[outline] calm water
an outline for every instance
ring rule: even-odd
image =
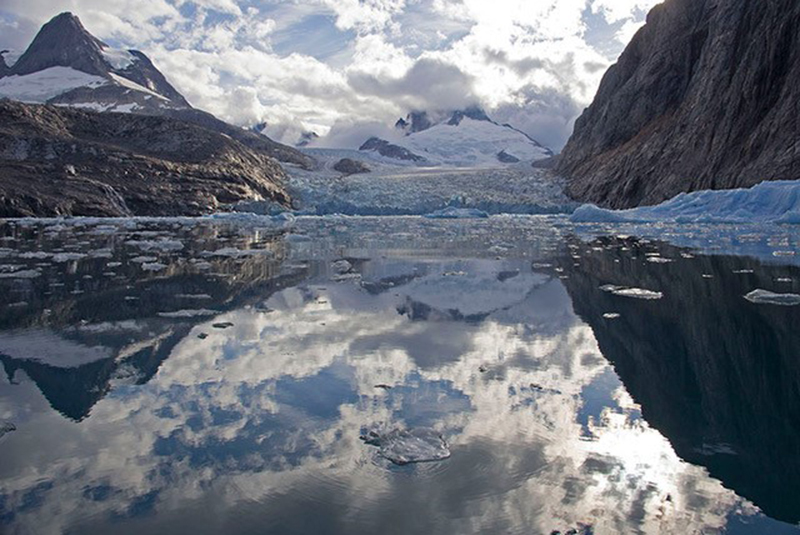
[[[755,289],[800,293],[798,233],[795,229],[573,227],[558,218],[497,217],[473,221],[434,221],[417,218],[327,218],[277,224],[251,219],[17,223],[0,224],[0,434],[0,529],[2,533],[328,534],[349,533],[800,533],[800,360],[800,307],[751,303],[742,297]],[[451,456],[446,460],[397,466],[359,438],[372,429],[381,434],[397,429],[432,430],[447,442]]]

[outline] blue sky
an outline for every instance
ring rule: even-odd
[[[80,16],[87,29],[110,44],[143,50],[192,104],[240,125],[268,122],[270,135],[291,144],[305,130],[329,135],[326,144],[352,146],[367,132],[377,134],[412,109],[445,110],[475,104],[483,106],[495,120],[511,123],[557,151],[566,142],[576,117],[590,103],[603,74],[644,21],[647,12],[659,0],[240,0],[0,0],[0,48],[25,49],[40,25],[61,11],[71,11]]]

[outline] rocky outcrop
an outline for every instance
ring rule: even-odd
[[[391,143],[385,140],[373,136],[358,148],[362,151],[371,151],[376,152],[384,157],[401,160],[419,162],[425,161],[425,158],[415,154],[403,147]]]
[[[563,152],[556,171],[569,177],[568,192],[575,199],[615,208],[658,203],[681,192],[751,186],[763,180],[800,179],[800,3],[796,0],[772,0],[766,3],[747,0],[668,0],[651,10],[646,23],[605,76],[594,101],[577,121],[573,135]]]
[[[333,169],[346,175],[368,173],[372,170],[365,164],[363,162],[347,158],[343,158],[334,164]]]
[[[106,216],[150,215],[155,216],[206,214],[218,210],[224,205],[242,200],[269,199],[288,205],[289,199],[282,186],[284,175],[280,165],[270,157],[222,134],[184,122],[165,117],[111,113],[97,113],[59,107],[17,103],[0,100],[0,217],[73,215]]]

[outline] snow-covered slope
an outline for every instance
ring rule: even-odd
[[[50,68],[27,75],[13,75],[0,78],[0,96],[28,103],[44,103],[62,94],[80,87],[93,88],[99,87],[110,83],[106,78],[89,74],[67,67],[59,67]]]
[[[495,167],[501,164],[536,161],[550,157],[554,154],[526,134],[510,126],[494,122],[478,107],[459,111],[433,114],[415,112],[396,123],[397,138],[390,140],[370,140],[362,146],[362,150],[370,150],[390,158],[410,159],[407,153],[419,157],[419,165],[445,165],[459,167]]]
[[[715,190],[706,190],[687,194],[683,193],[664,203],[657,205],[617,211],[599,208],[593,205],[583,205],[575,211],[571,218],[572,222],[654,222],[701,223],[785,223],[800,224],[800,181],[775,181],[761,183],[749,189]]]
[[[457,125],[439,124],[420,132],[410,134],[400,143],[416,154],[421,155],[431,162],[461,166],[495,166],[499,163],[514,163],[513,159],[520,161],[533,161],[550,157],[552,153],[522,133],[512,128],[491,122],[465,118]],[[509,161],[501,162],[500,153],[506,154]]]

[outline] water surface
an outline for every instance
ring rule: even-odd
[[[15,426],[0,438],[0,525],[3,533],[570,533],[796,533],[800,514],[800,367],[800,308],[752,303],[742,297],[755,289],[800,294],[796,231],[791,228],[572,226],[560,217],[498,217],[473,221],[437,221],[420,218],[302,218],[292,224],[242,217],[209,219],[7,222],[0,227],[0,362],[0,420]],[[370,430],[386,431],[429,429],[446,438],[451,456],[435,462],[397,466],[359,438]]]

